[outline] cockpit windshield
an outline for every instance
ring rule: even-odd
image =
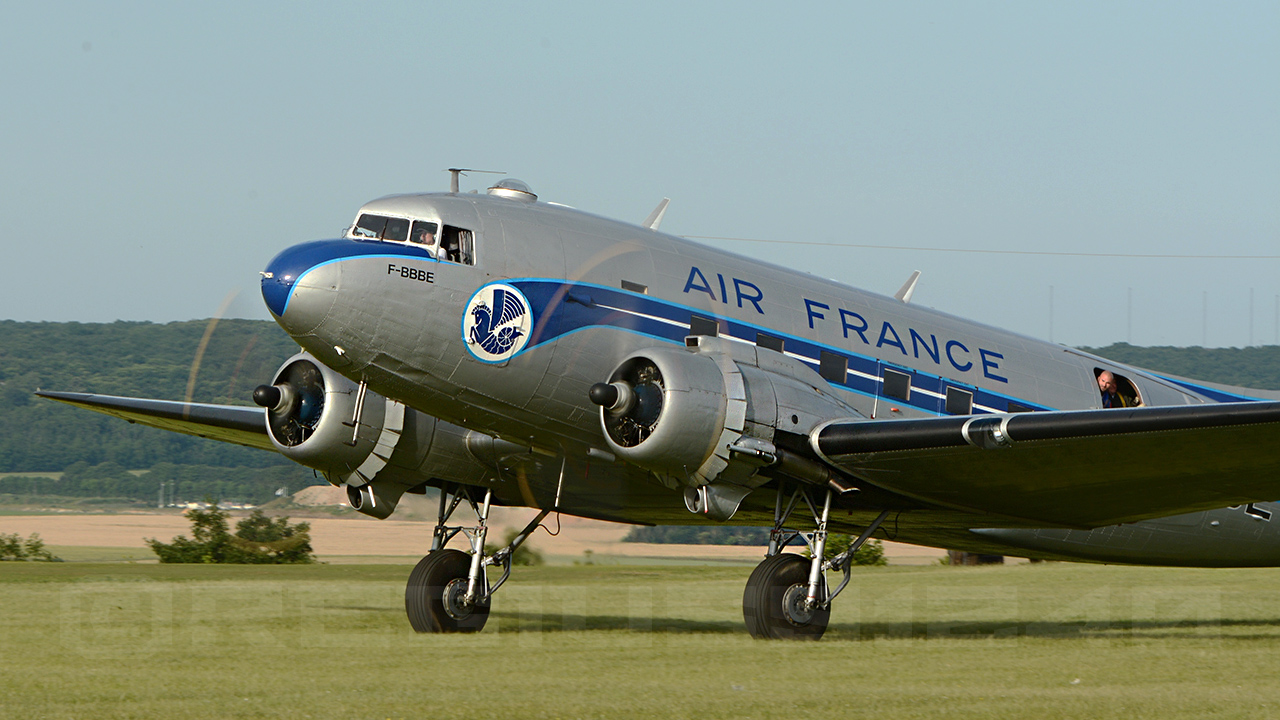
[[[351,231],[353,236],[373,239],[380,238],[385,228],[387,217],[367,214],[362,214]]]
[[[351,231],[353,236],[364,238],[403,242],[408,239],[410,224],[408,219],[368,214],[362,214]]]
[[[352,238],[398,242],[408,242],[425,247],[437,260],[467,265],[475,265],[475,240],[473,231],[433,221],[390,216],[361,212],[356,222],[348,231],[348,236]]]

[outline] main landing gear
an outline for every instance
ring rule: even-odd
[[[849,549],[829,559],[825,556],[832,491],[826,490],[820,511],[807,489],[796,488],[787,500],[785,488],[779,487],[767,556],[749,576],[743,598],[744,621],[751,636],[758,639],[792,639],[819,640],[829,624],[831,602],[850,582],[853,555],[879,527],[890,511],[884,510],[851,545]],[[816,529],[810,533],[783,527],[802,498],[813,516]],[[811,558],[781,551],[798,536],[809,546]],[[824,571],[840,569],[844,577],[833,592],[828,589]]]
[[[543,510],[505,547],[487,556],[484,551],[492,491],[486,490],[482,501],[478,504],[467,487],[458,486],[451,498],[447,484],[441,491],[439,512],[430,553],[419,562],[410,575],[405,594],[406,613],[414,630],[423,633],[468,633],[481,631],[488,618],[492,596],[510,576],[513,553],[551,511]],[[445,525],[464,499],[476,514],[477,524],[473,527]],[[471,554],[444,547],[459,531],[467,537],[472,549]],[[499,564],[504,570],[496,583],[489,584],[487,568]]]

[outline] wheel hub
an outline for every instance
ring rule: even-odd
[[[472,606],[466,599],[468,580],[465,576],[452,580],[446,585],[443,595],[443,605],[446,612],[450,617],[459,620],[467,618],[472,612]]]
[[[790,586],[783,595],[783,614],[787,621],[793,625],[798,626],[808,625],[814,618],[814,608],[808,606],[807,599],[808,589],[807,584],[798,583]]]

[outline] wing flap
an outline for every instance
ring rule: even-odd
[[[268,436],[264,408],[191,403],[84,393],[37,391],[38,396],[107,414],[132,422],[171,431],[267,450],[276,450]]]
[[[942,506],[1067,527],[1091,528],[1280,497],[1280,402],[1256,402],[1167,407],[1035,413],[881,421],[836,421],[819,428],[811,437],[812,447],[829,463],[879,487]]]

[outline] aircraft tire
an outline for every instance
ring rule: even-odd
[[[462,608],[457,601],[460,592],[464,591],[471,559],[467,553],[452,548],[431,552],[419,562],[411,573],[406,588],[405,596],[406,612],[411,625],[417,633],[470,633],[480,631],[486,623],[490,609],[487,604]]]
[[[787,601],[807,588],[810,560],[793,553],[780,553],[761,562],[749,577],[744,593],[743,606],[744,618],[749,633],[755,639],[780,639],[819,640],[829,624],[830,609],[818,608],[807,614],[798,614],[787,609]]]

